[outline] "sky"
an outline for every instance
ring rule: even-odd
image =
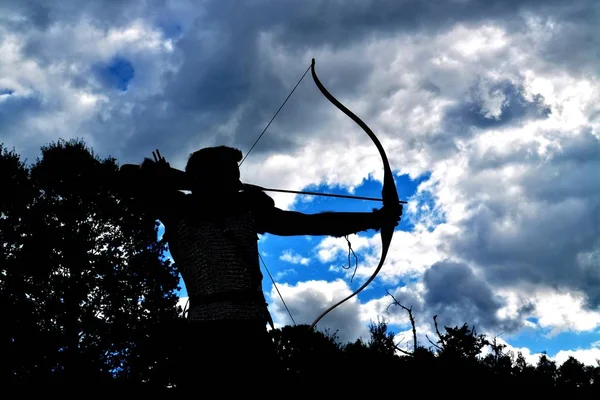
[[[427,346],[426,334],[431,335],[434,314],[442,326],[474,325],[478,332],[497,337],[534,364],[542,351],[561,364],[570,354],[588,365],[600,358],[600,102],[600,29],[600,3],[595,1],[485,0],[412,1],[406,0],[324,0],[112,1],[64,0],[60,2],[0,0],[0,142],[32,163],[40,154],[40,146],[59,139],[82,138],[101,157],[114,156],[120,164],[139,163],[157,147],[173,167],[183,169],[190,153],[205,146],[228,145],[247,152],[315,57],[317,74],[328,90],[369,125],[382,143],[394,173],[400,198],[407,201],[383,268],[370,287],[326,316],[316,327],[336,332],[342,342],[368,337],[368,323],[385,319],[405,347],[410,327],[406,312],[392,304],[391,295],[414,312],[420,343]],[[358,126],[326,100],[308,74],[242,165],[242,181],[267,187],[340,193],[380,197],[384,165],[374,144]],[[348,237],[359,263],[353,280],[355,258],[348,266],[348,245],[345,238],[260,236],[259,250],[296,323],[309,324],[326,308],[355,290],[371,275],[382,253],[379,233],[371,230]],[[310,213],[324,211],[370,211],[381,203],[270,193],[279,208]],[[293,324],[263,266],[264,289],[276,327]],[[182,303],[187,294],[182,282]]]

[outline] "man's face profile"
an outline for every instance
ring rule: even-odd
[[[214,196],[235,194],[239,189],[240,185],[239,179],[240,175],[238,162],[241,158],[241,152],[236,149],[223,146],[219,147],[206,148],[192,154],[186,167],[186,172],[190,177],[192,185],[192,192],[203,195],[210,194]]]
[[[239,188],[239,177],[241,176],[236,162],[219,165],[215,165],[205,171],[200,172],[193,178],[199,187],[225,194],[228,194],[237,192]]]

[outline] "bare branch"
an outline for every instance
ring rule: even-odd
[[[433,317],[435,329],[437,334],[439,338],[441,343],[445,346],[446,346],[445,340],[443,336],[441,334],[438,327],[437,316],[438,315],[434,315]]]
[[[414,317],[412,313],[412,306],[409,308],[400,303],[389,291],[385,292],[393,299],[393,303],[389,305],[386,309],[387,310],[392,305],[396,305],[408,312],[409,318],[411,324],[413,336],[413,352],[414,350],[415,352],[418,347],[417,335],[416,330],[415,321]]]
[[[394,348],[404,354],[409,356],[413,356],[413,353],[410,352],[402,349],[396,345],[394,345]]]
[[[442,350],[442,348],[431,340],[428,336],[427,334],[426,337],[430,343],[434,346],[439,350]]]

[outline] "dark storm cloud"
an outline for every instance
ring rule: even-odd
[[[301,2],[281,1],[242,2],[232,0],[213,0],[202,2],[181,2],[176,6],[202,9],[215,20],[226,21],[243,29],[253,26],[273,26],[283,31],[287,29],[299,33],[305,32],[308,37],[318,41],[320,36],[337,36],[341,42],[347,40],[340,32],[350,25],[358,29],[357,36],[369,35],[374,31],[396,31],[400,29],[443,29],[457,20],[490,19],[510,16],[520,11],[535,11],[538,15],[563,14],[571,20],[590,18],[587,1],[572,1],[567,4],[558,0],[452,0],[429,2],[414,0],[366,0],[362,1],[318,0]],[[54,21],[71,21],[82,16],[93,16],[96,21],[115,23],[134,18],[147,10],[147,5],[136,1],[107,0],[100,2],[93,0],[75,0],[49,3],[44,1],[3,0],[2,9],[18,12],[40,28],[47,28]],[[152,2],[152,9],[147,16],[164,21],[166,16],[158,11],[168,13],[174,8],[170,1]],[[166,24],[172,28],[176,25]]]
[[[136,159],[155,147],[161,147],[167,157],[180,153],[182,148],[191,148],[219,142],[248,149],[310,61],[304,51],[321,48],[342,49],[374,38],[412,32],[427,33],[444,30],[456,22],[479,23],[486,20],[519,26],[521,12],[534,12],[538,15],[557,16],[566,15],[573,21],[589,21],[589,14],[570,12],[586,2],[570,2],[568,8],[558,1],[449,1],[439,2],[409,1],[317,1],[295,2],[268,1],[251,3],[223,0],[188,4],[190,17],[167,1],[155,3],[150,9],[138,1],[66,1],[53,3],[9,1],[0,6],[26,19],[18,22],[24,30],[37,29],[44,32],[57,24],[75,24],[84,18],[97,27],[118,27],[140,18],[149,21],[168,37],[174,38],[175,53],[182,63],[179,72],[164,71],[161,75],[162,91],[148,98],[137,99],[131,113],[122,114],[118,105],[102,114],[111,120],[110,126],[91,119],[82,128],[93,134],[99,153],[111,153],[128,161]],[[309,140],[319,121],[320,113],[326,112],[330,104],[315,102],[311,92],[305,89],[296,94],[289,113],[285,110],[255,152],[266,153],[275,148],[284,153]],[[325,62],[321,75],[332,92],[339,96],[358,90],[361,82],[368,78],[368,64],[361,62],[358,53],[355,62],[336,65]],[[258,39],[268,33],[290,58],[283,66],[288,69],[286,81],[282,81],[277,66],[269,66],[259,52]],[[61,58],[61,48],[45,41],[42,32],[25,43],[26,54],[43,65],[55,57]],[[217,127],[235,118],[237,123],[226,133],[216,133]],[[73,78],[75,85],[91,84],[88,77]],[[145,65],[129,60],[135,70],[143,73]],[[121,148],[115,153],[115,138],[120,138]],[[477,114],[471,113],[470,117],[477,123]],[[442,138],[438,146],[448,147]],[[302,138],[293,138],[298,132],[302,132]]]
[[[482,203],[476,202],[473,206],[480,210],[464,223],[463,234],[450,244],[456,253],[482,266],[482,271],[488,280],[496,285],[513,287],[530,283],[563,289],[583,291],[588,297],[589,307],[596,308],[600,303],[600,266],[597,256],[600,252],[600,181],[597,176],[600,169],[600,141],[588,131],[584,130],[563,143],[551,162],[545,162],[540,157],[518,158],[511,154],[509,160],[496,159],[496,164],[522,166],[525,173],[517,180],[522,192],[517,197],[507,193]],[[474,175],[471,183],[465,185],[465,192],[469,193],[475,190],[477,179]]]
[[[14,122],[15,120],[26,117],[28,115],[37,113],[43,110],[42,99],[36,95],[26,97],[16,96],[13,90],[9,89],[2,89],[2,94],[0,94],[0,132],[9,130]],[[0,133],[0,144],[4,138]],[[26,134],[26,132],[22,132],[22,134]]]
[[[57,23],[64,23],[71,24],[82,18],[86,18],[93,22],[107,26],[113,26],[129,21],[133,18],[139,17],[145,8],[143,4],[135,1],[107,0],[100,1],[90,0],[70,0],[51,2],[43,0],[31,0],[27,1],[17,0],[3,0],[0,4],[0,12],[7,17],[17,14],[20,18],[16,20],[12,19],[12,26],[27,30],[32,29],[47,30]],[[155,5],[157,10],[161,10],[161,2]]]
[[[493,20],[514,24],[520,12],[528,10],[540,15],[566,12],[560,1],[456,1],[434,2],[389,0],[345,2],[320,1],[302,2],[261,2],[213,1],[196,5],[199,15],[185,26],[175,20],[178,16],[168,2],[160,2],[147,9],[140,3],[123,1],[98,1],[58,2],[49,7],[45,3],[8,1],[5,7],[20,13],[39,29],[44,30],[56,23],[72,24],[84,17],[98,26],[119,26],[140,17],[151,21],[170,37],[181,37],[175,46],[183,61],[183,68],[175,75],[164,74],[166,87],[163,93],[146,100],[141,110],[133,110],[138,135],[126,135],[132,138],[123,151],[135,153],[141,145],[140,141],[163,142],[166,128],[170,127],[168,136],[177,146],[165,142],[164,147],[171,148],[180,147],[184,143],[200,143],[215,140],[211,131],[217,123],[223,123],[239,105],[251,96],[253,102],[241,115],[234,141],[247,148],[258,134],[276,105],[272,100],[284,98],[294,81],[280,82],[273,76],[277,73],[266,65],[257,51],[257,37],[267,31],[298,61],[305,57],[302,53],[306,49],[323,47],[344,48],[373,37],[383,37],[400,32],[429,32],[442,30],[458,21],[466,23]],[[330,78],[335,74],[337,83],[330,88],[341,96],[346,91],[353,91],[352,82],[358,82],[368,74],[363,70],[352,71],[347,64],[343,69],[327,71]],[[291,130],[287,124],[282,124],[282,133],[269,135],[256,151],[267,151],[274,147],[292,148],[295,142],[287,138],[284,132]],[[34,40],[26,45],[29,56],[35,57],[45,44]],[[158,108],[163,109],[166,104],[170,111],[168,116],[159,118]],[[296,63],[297,70],[290,75],[299,75],[305,68]],[[311,132],[309,123],[302,131]],[[584,13],[572,17],[587,18]],[[206,31],[210,39],[202,40]],[[297,101],[293,107],[303,107]],[[224,136],[219,141],[229,141]],[[571,9],[578,4],[570,3]],[[312,114],[307,108],[305,115]]]
[[[174,110],[181,110],[182,114],[176,119],[194,120],[193,115],[211,111],[211,118],[182,131],[180,141],[190,142],[184,138],[202,136],[205,140],[230,141],[243,149],[248,149],[292,85],[309,60],[302,52],[312,47],[346,48],[372,37],[384,37],[402,32],[429,33],[445,29],[457,21],[467,23],[488,20],[501,24],[519,24],[521,12],[534,12],[540,15],[559,15],[565,11],[560,2],[536,1],[511,1],[501,2],[473,1],[461,2],[386,1],[346,3],[316,1],[312,2],[266,2],[252,5],[228,2],[207,3],[206,14],[211,17],[205,21],[213,32],[220,32],[214,37],[219,43],[220,51],[205,58],[196,37],[190,34],[184,35],[177,45],[185,57],[183,68],[165,90],[164,99],[172,104]],[[280,115],[274,127],[254,151],[267,154],[274,149],[284,153],[298,147],[298,141],[291,134],[299,131],[307,141],[319,121],[316,107],[325,113],[330,105],[325,102],[304,103],[307,93],[305,88],[296,92],[293,102],[285,106],[295,111]],[[499,120],[485,119],[471,109],[471,113],[464,115],[477,125],[515,122],[521,118],[541,118],[548,112],[540,102],[529,103],[523,99],[519,88],[502,82],[496,90],[502,90],[509,99]],[[338,96],[360,91],[360,83],[369,77],[368,67],[357,57],[352,64],[330,65],[320,72],[330,90]],[[274,39],[295,60],[288,64],[290,80],[283,82],[276,78],[277,72],[267,65],[257,52],[257,35],[267,32],[273,35]],[[211,127],[231,115],[232,110],[250,96],[251,104],[238,116],[238,125],[232,137],[214,139]],[[146,128],[144,138],[161,137],[161,131],[152,132],[162,125],[159,120]],[[450,149],[448,135],[441,135],[432,146]],[[139,148],[140,143],[131,142],[129,149]]]
[[[457,99],[457,104],[449,107],[445,110],[443,121],[438,133],[429,137],[428,147],[439,157],[450,157],[458,151],[456,144],[457,139],[464,140],[476,135],[482,130],[503,128],[522,124],[532,120],[541,119],[546,119],[551,112],[551,108],[545,104],[542,95],[536,95],[530,100],[524,96],[525,89],[510,81],[490,82],[482,82],[482,78],[480,78],[470,87],[465,99]],[[480,159],[477,155],[472,155],[470,166],[475,169],[489,167],[493,163],[501,164],[507,162],[506,158],[499,160],[492,154],[483,154]],[[510,153],[510,157],[521,160],[525,157],[529,157],[529,149],[516,149]]]
[[[518,321],[501,321],[496,314],[504,304],[494,293],[493,288],[483,279],[475,275],[469,267],[463,264],[449,261],[435,263],[424,275],[424,283],[426,287],[425,302],[425,309],[438,315],[441,322],[447,325],[461,325],[465,322],[475,325],[482,329],[494,330],[499,329],[508,329],[512,330],[518,327]]]
[[[510,316],[500,316],[499,311],[507,305],[506,300],[495,294],[495,288],[487,282],[485,276],[475,274],[472,268],[463,263],[445,260],[434,264],[426,271],[423,278],[424,290],[421,296],[416,294],[420,291],[413,287],[406,290],[399,288],[392,292],[395,299],[401,304],[412,309],[417,325],[428,325],[433,331],[433,317],[437,315],[440,328],[444,326],[461,326],[465,323],[476,327],[478,331],[495,333],[502,332],[513,332],[522,327],[523,319],[528,317],[534,310],[534,303],[521,303],[514,314]],[[398,307],[389,306],[385,312],[403,318],[407,312]]]
[[[231,1],[214,1],[208,7],[211,15],[220,20],[231,21],[231,25],[246,27],[251,26],[270,27],[279,37],[285,37],[288,44],[309,45],[321,45],[325,42],[333,48],[342,47],[365,38],[408,32],[430,33],[443,31],[458,21],[464,23],[490,21],[503,23],[513,26],[519,26],[521,13],[531,13],[541,16],[565,15],[571,19],[592,21],[589,14],[572,11],[586,9],[590,2],[576,1],[567,4],[558,0],[465,0],[430,1],[410,0],[389,0],[341,1],[317,0],[300,2],[282,2],[278,1],[247,4]]]
[[[524,97],[524,89],[507,80],[497,83],[491,84],[489,88],[484,89],[486,93],[482,93],[478,87],[471,88],[469,98],[463,103],[450,108],[446,114],[448,128],[460,134],[464,127],[473,127],[481,129],[496,128],[512,124],[525,122],[530,119],[544,119],[551,113],[550,107],[544,104],[544,98],[540,95],[536,95],[531,102]],[[498,115],[487,115],[485,100],[482,96],[498,98],[501,103]]]

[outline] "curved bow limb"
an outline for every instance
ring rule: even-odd
[[[313,57],[311,65],[311,73],[315,83],[323,95],[340,110],[349,117],[363,129],[371,139],[379,151],[383,164],[384,172],[384,176],[382,192],[383,206],[391,208],[396,207],[400,202],[392,171],[387,156],[383,147],[373,131],[356,115],[337,100],[334,96],[330,94],[317,77],[315,70],[315,60]],[[312,323],[310,327],[312,330],[318,322],[328,313],[340,305],[357,295],[369,285],[375,278],[381,269],[385,261],[393,236],[396,223],[390,220],[390,223],[385,225],[381,228],[382,252],[379,263],[371,277],[354,292],[350,295],[331,306],[318,316]]]

